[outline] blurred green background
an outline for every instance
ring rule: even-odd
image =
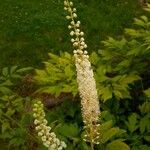
[[[67,28],[67,22],[65,18],[65,13],[63,9],[63,0],[0,0],[0,68],[7,66],[17,65],[22,66],[32,66],[36,67],[41,65],[43,60],[47,59],[47,53],[52,52],[58,54],[62,51],[72,52],[72,49],[70,41],[69,32]],[[113,37],[121,35],[124,27],[130,27],[134,17],[139,15],[142,11],[141,4],[140,6],[139,0],[77,0],[73,2],[77,8],[78,12],[78,17],[82,24],[82,28],[86,34],[86,38],[88,46],[88,51],[97,51],[100,47],[100,41],[106,39],[108,35]]]

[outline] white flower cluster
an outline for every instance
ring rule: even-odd
[[[96,144],[99,144],[98,140],[99,138],[99,120],[100,112],[98,96],[96,88],[96,85],[92,68],[91,69],[91,64],[89,60],[89,56],[87,51],[86,50],[87,46],[84,39],[84,34],[80,29],[80,21],[74,21],[77,17],[76,10],[73,6],[73,2],[68,2],[70,1],[66,0],[64,2],[64,9],[70,14],[65,17],[71,21],[70,25],[67,27],[71,30],[70,34],[72,37],[71,41],[73,44],[74,49],[73,53],[74,53],[77,76],[78,87],[81,99],[82,113],[83,120],[85,127],[86,132],[85,139],[83,140],[90,141],[91,141]]]
[[[67,19],[71,21],[70,25],[68,27],[71,31],[70,30],[70,34],[72,37],[71,42],[73,43],[74,51],[74,56],[77,56],[78,54],[81,55],[84,53],[85,55],[83,56],[87,57],[89,56],[85,54],[88,54],[86,53],[88,52],[83,50],[87,48],[87,44],[85,43],[84,36],[84,32],[80,31],[80,21],[75,21],[75,18],[77,18],[76,9],[77,8],[73,8],[73,2],[70,2],[67,0],[64,1],[64,7],[65,5],[64,9],[69,12],[69,15],[66,16]]]
[[[66,148],[66,144],[62,141],[59,140],[56,136],[54,132],[50,132],[51,128],[52,127],[47,126],[47,120],[45,118],[45,114],[43,109],[43,105],[41,101],[37,101],[33,106],[33,117],[35,118],[34,123],[36,127],[35,128],[38,133],[38,135],[41,139],[44,145],[45,146],[49,149],[47,150],[62,150]]]

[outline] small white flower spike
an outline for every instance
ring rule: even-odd
[[[67,147],[65,143],[64,142],[59,140],[56,136],[54,132],[50,132],[51,128],[52,127],[47,126],[47,122],[48,123],[46,119],[45,118],[45,114],[43,108],[44,110],[43,106],[44,107],[41,101],[37,101],[33,106],[33,117],[35,118],[34,122],[35,126],[35,128],[38,133],[37,133],[39,137],[40,137],[42,141],[44,146],[45,146],[50,150],[56,150],[60,149],[62,150],[66,148]]]

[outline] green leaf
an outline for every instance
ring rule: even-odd
[[[105,132],[104,133],[101,138],[100,141],[101,139],[102,143],[105,143],[109,140],[114,136],[118,134],[116,133],[119,133],[120,129],[116,127],[112,128]]]
[[[87,144],[83,141],[80,143],[80,147],[84,150],[89,150],[89,148]]]
[[[124,78],[123,78],[119,81],[123,84],[128,84],[135,83],[133,82],[141,79],[138,75],[133,74],[129,74],[129,75],[124,76]]]
[[[33,116],[32,118],[31,113],[26,113],[28,114],[25,114],[22,116],[21,123],[23,126],[26,126],[32,123],[33,119]]]
[[[141,112],[141,114],[145,114],[150,113],[150,102],[148,101],[144,102],[140,107],[139,105],[139,108]]]
[[[116,140],[112,142],[108,144],[107,143],[106,150],[130,150],[130,147],[125,143],[119,140]]]
[[[10,129],[10,125],[9,122],[3,122],[1,128],[2,133],[3,133],[7,130]]]
[[[112,127],[113,125],[113,121],[111,120],[109,121],[108,121],[100,125],[100,129],[102,133],[106,131]]]
[[[90,56],[90,60],[92,64],[96,65],[98,63],[99,59],[98,55],[96,54],[98,53],[92,52],[92,54]]]
[[[143,133],[146,131],[146,127],[148,130],[150,127],[150,118],[147,114],[145,117],[141,118],[140,123],[140,132]]]
[[[112,98],[112,92],[111,88],[107,87],[103,87],[102,89],[99,89],[99,95],[101,95],[101,99],[105,102],[110,99]]]
[[[136,22],[133,22],[137,25],[144,27],[145,26],[145,22],[143,20],[135,18],[134,21]]]
[[[15,73],[18,67],[19,66],[12,66],[10,69],[10,74],[11,74]]]
[[[150,88],[146,89],[148,90],[144,90],[144,92],[146,95],[146,96],[150,98]]]
[[[125,123],[127,126],[129,131],[132,133],[137,130],[139,126],[138,123],[138,118],[137,114],[134,113],[132,114],[128,117],[128,122],[125,122]]]
[[[73,75],[75,75],[74,71],[73,71],[69,65],[65,67],[64,70],[66,76],[70,81],[72,79]]]
[[[108,121],[112,121],[114,118],[114,115],[108,111],[103,111],[101,112],[102,120]],[[107,122],[106,121],[106,123],[107,123]],[[112,123],[113,123],[114,122],[112,122]]]
[[[113,92],[115,96],[119,99],[122,98],[120,99],[124,98],[121,92],[120,91],[114,90]]]
[[[27,67],[19,69],[15,72],[19,73],[23,73],[33,70],[33,68],[31,67]]]
[[[1,87],[0,88],[0,92],[4,94],[12,94],[12,90],[11,90],[8,88],[4,86],[3,86]]]
[[[6,67],[2,69],[2,75],[6,77],[6,75],[7,77],[9,73],[8,68],[9,67]]]
[[[56,130],[62,135],[70,138],[71,138],[71,139],[75,137],[78,137],[79,131],[79,129],[76,123],[74,124],[62,124],[59,129]]]
[[[10,117],[15,113],[15,109],[9,108],[8,109],[6,113],[7,116]]]
[[[4,82],[0,84],[0,88],[2,86],[12,86],[14,84],[9,80],[8,80],[4,81]]]
[[[48,53],[48,54],[50,58],[53,62],[57,62],[59,58],[57,55],[50,53]]]
[[[140,18],[145,22],[147,23],[148,21],[148,17],[146,16],[141,16]]]
[[[127,34],[136,38],[136,37],[140,37],[141,35],[139,31],[132,29],[125,29],[126,34]]]
[[[150,150],[150,146],[146,145],[141,145],[139,146],[140,150]]]
[[[150,136],[144,136],[144,139],[148,142],[150,142]]]

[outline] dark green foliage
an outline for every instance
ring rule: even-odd
[[[7,66],[18,65],[29,66],[27,65],[37,66],[41,65],[41,62],[47,58],[47,53],[50,52],[57,54],[61,51],[65,51],[72,52],[71,44],[68,44],[69,39],[67,26],[65,22],[65,16],[63,8],[63,0],[26,0],[0,0],[0,60],[0,68]],[[138,0],[128,0],[124,1],[120,0],[94,0],[90,1],[86,0],[76,0],[75,4],[78,9],[79,18],[81,18],[84,30],[86,32],[89,48],[91,51],[99,48],[100,42],[102,40],[109,34],[114,35],[120,35],[122,32],[124,27],[126,27],[130,25],[133,17],[141,13],[141,9]]]
[[[115,127],[110,128],[102,129],[101,133],[105,132],[101,136],[101,145],[97,148],[102,149],[116,149],[116,143],[127,149],[128,145],[122,146],[125,144],[121,141],[127,140],[126,141],[130,146],[132,150],[145,149],[149,149],[148,142],[149,144],[150,130],[150,123],[149,90],[149,84],[150,68],[149,64],[150,52],[149,48],[150,30],[149,25],[150,23],[147,16],[141,16],[140,19],[135,19],[135,29],[125,29],[125,36],[121,39],[115,39],[109,36],[108,40],[103,41],[104,47],[96,53],[96,52],[91,53],[90,58],[95,74],[95,78],[97,82],[97,87],[100,99],[100,100],[104,102],[101,106],[101,110],[108,110],[101,113],[105,123],[110,120],[112,120],[114,124],[128,131],[124,134],[123,139],[113,141],[106,146],[105,142],[109,141],[110,137],[114,139],[114,135],[118,135],[120,133],[124,133],[124,130],[120,130],[119,128]],[[53,67],[46,65],[45,70],[36,71],[36,75],[35,78],[37,83],[42,83],[42,89],[46,82],[42,80],[43,78],[48,81],[54,76],[58,77],[59,74],[60,78],[54,80],[56,84],[57,80],[62,87],[71,87],[68,89],[76,89],[76,83],[73,88],[72,82],[76,82],[76,78],[71,76],[70,74],[70,78],[65,76],[65,71],[61,72],[61,76],[59,71],[55,71],[60,65],[55,63],[57,57],[58,61],[66,55],[72,58],[67,52],[59,57],[55,55],[53,59],[52,56],[49,61],[52,63]],[[71,79],[69,83],[63,81],[60,77],[65,77],[67,82],[67,79]],[[73,66],[73,59],[67,62],[69,66]],[[48,87],[51,88],[47,91],[38,90],[38,92],[51,92],[52,87]],[[71,67],[69,72],[75,72],[75,68]],[[48,69],[49,72],[54,71],[52,75],[46,73]],[[55,84],[55,91],[60,86]],[[76,94],[69,90],[64,92]],[[43,77],[43,72],[47,75]],[[54,90],[51,94],[56,94]],[[60,90],[59,94],[62,92]],[[66,67],[64,64],[64,68]]]
[[[67,93],[69,92],[75,95],[77,94],[77,90],[76,75],[74,63],[73,58],[70,54],[66,52],[67,53],[62,54],[60,58],[59,56],[49,53],[49,61],[44,63],[45,65],[45,70],[36,70],[35,82],[36,82],[40,85],[40,89],[36,92],[50,93],[56,95],[54,96],[58,96],[62,93]]]
[[[59,138],[63,139],[67,144],[68,147],[67,150],[81,149],[82,150],[89,150],[90,148],[90,146],[86,143],[83,140],[83,132],[84,134],[83,126],[80,109],[79,101],[74,101],[66,100],[58,107],[47,111],[47,118],[53,131],[57,134]],[[128,150],[129,149],[127,145],[123,142],[125,140],[121,138],[118,137],[126,135],[125,134],[125,130],[118,129],[120,128],[118,127],[113,127],[113,122],[112,120],[104,121],[105,115],[103,115],[104,113],[102,112],[102,115],[103,119],[102,124],[100,127],[101,132],[101,136],[99,140],[102,143],[98,146],[95,146],[95,149],[97,150],[101,149],[112,150],[115,148],[112,144],[113,144],[112,141],[116,142],[116,146],[120,147],[121,150],[124,150],[124,148],[128,148],[125,150]],[[111,146],[112,148],[110,149],[109,147]]]
[[[10,49],[12,51],[2,54],[1,65],[8,64],[4,60],[9,55],[12,64],[16,62],[16,58],[19,58],[18,63],[27,64],[31,62],[37,65],[41,62],[39,61],[45,57],[50,47],[55,54],[49,53],[49,57],[48,61],[44,62],[45,69],[36,69],[34,79],[38,89],[34,94],[44,93],[56,96],[66,93],[72,94],[72,99],[67,99],[61,104],[56,107],[49,109],[45,107],[49,124],[60,139],[64,140],[67,144],[67,150],[90,150],[89,144],[83,141],[83,133],[84,133],[80,107],[76,78],[76,74],[73,56],[67,52],[62,53],[58,57],[56,50],[60,50],[71,49],[66,43],[68,37],[66,35],[67,29],[64,28],[63,9],[61,1],[23,1],[25,2],[7,0],[1,4],[0,11],[2,19],[0,35],[0,50]],[[110,37],[106,40],[102,42],[102,48],[96,52],[91,53],[90,58],[95,75],[101,107],[101,120],[99,144],[94,146],[95,150],[149,150],[150,134],[150,87],[149,89],[150,64],[149,60],[150,56],[150,25],[149,18],[142,15],[139,19],[135,19],[134,28],[125,30],[125,35],[116,39]],[[15,91],[15,87],[23,76],[25,72],[31,70],[31,68],[26,68],[20,69],[16,66],[3,69],[0,78],[0,145],[3,145],[3,149],[27,150],[34,149],[46,150],[40,142],[34,129],[31,113],[31,98],[26,97],[22,97]],[[122,0],[115,0],[87,1],[83,0],[78,5],[81,16],[89,26],[83,23],[87,34],[88,42],[91,46],[90,48],[96,49],[99,41],[104,38],[107,32],[117,35],[121,33],[122,28],[127,21],[130,25],[130,20],[136,12],[137,5],[135,5],[136,1],[127,1],[123,3]],[[84,17],[84,13],[89,14],[88,17]],[[21,57],[30,55],[32,58]],[[5,7],[10,14],[6,14]],[[98,9],[101,13],[96,13]],[[82,12],[83,7],[85,11]],[[6,21],[6,17],[9,22]]]
[[[9,148],[15,148],[16,150],[21,148],[23,149],[27,149],[27,146],[24,145],[26,145],[28,140],[32,137],[34,142],[35,138],[29,133],[28,128],[30,126],[32,119],[31,114],[29,110],[30,98],[23,98],[13,91],[14,87],[16,86],[20,79],[22,79],[25,73],[26,73],[33,68],[27,67],[29,68],[21,68],[21,69],[16,66],[14,66],[9,68],[7,67],[2,69],[0,76],[0,141],[8,143],[6,147]]]

